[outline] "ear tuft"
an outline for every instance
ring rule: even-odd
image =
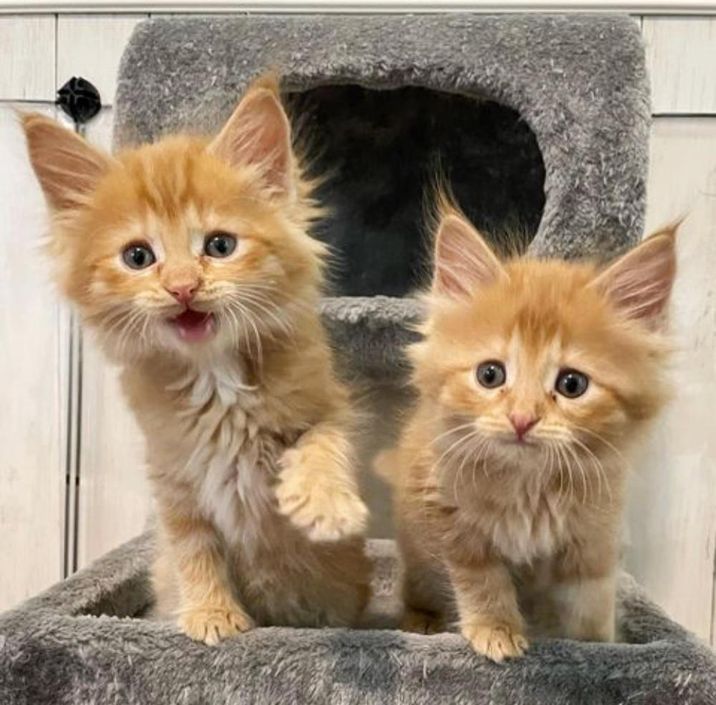
[[[254,82],[220,132],[210,145],[209,150],[218,157],[234,167],[251,166],[257,167],[267,187],[283,195],[292,195],[294,191],[294,164],[290,123],[279,98],[278,81],[272,76],[265,76]]]
[[[505,274],[503,267],[478,231],[456,209],[444,212],[439,223],[435,240],[433,292],[455,298],[465,298],[481,287],[489,285]]]
[[[593,284],[599,287],[626,318],[643,322],[650,328],[658,328],[662,321],[670,296],[676,272],[676,254],[675,243],[678,223],[654,233],[611,265],[594,280]]]
[[[75,208],[85,203],[88,196],[96,187],[99,181],[112,164],[112,158],[93,147],[83,139],[53,120],[41,115],[31,113],[21,115],[21,123],[26,137],[31,164],[37,176],[43,191],[51,207],[56,210]]]

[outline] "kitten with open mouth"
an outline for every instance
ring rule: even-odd
[[[274,82],[264,79],[250,88],[219,134],[211,140],[175,135],[110,157],[53,121],[35,114],[22,118],[32,162],[54,216],[50,244],[62,290],[78,309],[86,326],[96,331],[107,353],[121,364],[123,389],[146,437],[150,480],[158,511],[157,552],[153,574],[158,612],[173,617],[188,636],[211,644],[249,629],[252,625],[347,626],[357,623],[367,599],[369,571],[362,535],[368,518],[353,471],[353,416],[347,389],[338,381],[318,312],[325,250],[308,232],[320,212],[292,148],[290,127]]]

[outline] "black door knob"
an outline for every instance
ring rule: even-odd
[[[57,92],[56,104],[74,121],[77,126],[84,125],[101,110],[101,98],[98,90],[92,83],[81,77],[71,77]]]

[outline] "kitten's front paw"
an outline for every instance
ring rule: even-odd
[[[462,628],[462,634],[468,640],[475,651],[498,663],[506,659],[522,656],[528,647],[528,641],[521,633],[508,625],[503,623],[493,623]]]
[[[362,534],[366,527],[368,516],[368,508],[348,484],[324,482],[309,471],[306,459],[300,449],[292,449],[284,453],[281,463],[283,467],[276,490],[279,512],[288,517],[295,526],[305,532],[309,539],[318,542],[330,542]]]
[[[186,610],[179,618],[179,626],[183,633],[195,640],[204,642],[209,645],[215,645],[224,639],[235,636],[252,628],[253,624],[248,616],[239,608],[235,606],[227,607],[199,607]]]

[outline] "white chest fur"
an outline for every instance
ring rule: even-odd
[[[272,485],[277,468],[277,460],[284,447],[278,436],[263,420],[264,410],[263,401],[258,390],[246,384],[244,371],[237,360],[202,369],[195,370],[182,381],[182,390],[187,396],[185,418],[192,450],[186,463],[185,474],[195,488],[200,509],[215,525],[229,545],[241,544],[244,555],[250,559],[266,535],[266,523],[272,518],[274,501]]]
[[[525,565],[554,554],[563,543],[567,529],[565,510],[558,496],[543,492],[539,486],[524,485],[518,492],[513,489],[503,503],[481,503],[478,498],[477,506],[466,507],[462,510],[473,530],[477,529],[481,535],[487,537],[494,548],[507,560],[516,565]]]

